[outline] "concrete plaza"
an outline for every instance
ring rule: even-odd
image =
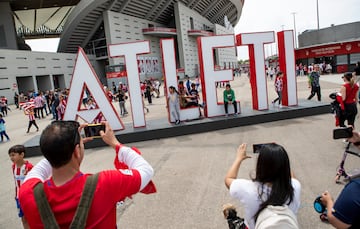
[[[256,155],[252,154],[252,144],[256,143],[275,142],[284,146],[290,157],[292,168],[302,185],[302,203],[298,214],[298,218],[301,228],[329,228],[330,226],[321,222],[318,215],[313,209],[313,201],[323,190],[329,190],[336,198],[343,186],[335,184],[334,179],[337,167],[340,162],[344,148],[342,140],[332,140],[332,132],[335,120],[331,113],[327,114],[240,127],[205,133],[127,144],[139,148],[155,170],[154,181],[158,189],[158,193],[147,196],[139,193],[130,200],[126,200],[124,205],[118,207],[118,228],[227,228],[227,224],[222,215],[221,208],[222,204],[230,202],[238,206],[239,216],[243,215],[243,210],[235,200],[231,199],[224,185],[224,177],[235,156],[238,145],[244,142],[248,144],[248,152],[253,158],[244,161],[240,168],[239,177],[248,178],[250,173],[254,171]],[[14,198],[14,184],[11,172],[11,164],[7,152],[8,148],[15,144],[21,144],[41,133],[42,129],[50,122],[51,116],[37,121],[40,128],[39,133],[33,128],[30,134],[26,134],[28,119],[18,110],[11,106],[12,111],[5,117],[8,134],[12,141],[0,144],[0,177],[3,182],[0,189],[0,228],[21,228],[21,222],[17,216]],[[114,151],[108,147],[92,149],[86,149],[85,157],[81,168],[83,172],[94,173],[104,169],[113,169]],[[237,98],[242,101],[241,106],[246,107],[251,107],[251,94],[247,76],[235,77],[232,83]],[[338,90],[342,82],[339,75],[324,75],[320,78],[323,96],[322,103],[330,103],[329,93]],[[147,107],[151,110],[146,116],[147,120],[166,118],[165,111],[165,100],[162,93],[161,99],[153,99],[153,104]],[[309,93],[306,77],[299,77],[297,86],[299,101],[305,99]],[[273,87],[273,81],[268,80],[269,105],[276,96]],[[353,168],[359,165],[359,159],[350,156],[346,162],[347,168]],[[29,160],[34,164],[42,158],[32,156]],[[131,114],[123,119],[124,123],[131,122]],[[317,103],[315,96],[311,102]],[[360,125],[358,118],[355,126]]]

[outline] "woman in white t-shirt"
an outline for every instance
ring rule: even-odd
[[[300,205],[300,196],[301,186],[299,181],[292,176],[289,159],[287,153],[283,147],[274,143],[262,145],[258,152],[259,154],[256,167],[256,173],[254,178],[250,179],[237,179],[237,175],[242,161],[251,157],[246,154],[246,144],[241,144],[238,148],[236,158],[227,173],[225,179],[225,185],[230,191],[231,196],[239,200],[245,211],[245,223],[249,229],[255,228],[255,224],[257,217],[261,211],[269,205],[279,206],[284,205],[288,205],[295,215],[296,215]]]

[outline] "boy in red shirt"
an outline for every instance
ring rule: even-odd
[[[22,222],[24,228],[29,228],[29,226],[25,218],[19,202],[19,190],[27,174],[33,167],[31,163],[26,160],[24,160],[25,152],[25,147],[22,145],[13,145],[8,151],[9,156],[11,161],[13,162],[12,167],[12,171],[14,176],[15,186],[15,197],[16,203],[18,210],[18,216],[21,218]]]

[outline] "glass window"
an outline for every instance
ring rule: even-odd
[[[350,54],[350,64],[356,64],[359,60],[360,62],[360,53],[353,53],[355,54]]]
[[[340,55],[336,57],[336,61],[337,65],[344,64],[348,64],[347,59],[347,55]]]

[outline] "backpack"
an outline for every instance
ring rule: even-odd
[[[264,209],[262,210],[258,216],[255,227],[255,229],[297,229],[299,228],[296,216],[295,215],[289,208],[287,205],[281,206],[277,206],[269,205]]]
[[[81,229],[86,228],[86,222],[88,217],[88,213],[92,202],[94,193],[97,185],[99,173],[86,177],[86,181],[85,186],[83,190],[79,204],[70,226],[70,229]],[[56,221],[55,217],[52,211],[44,190],[44,186],[42,182],[39,182],[34,188],[34,195],[37,206],[40,214],[41,220],[43,224],[45,229],[58,229],[60,228]]]

